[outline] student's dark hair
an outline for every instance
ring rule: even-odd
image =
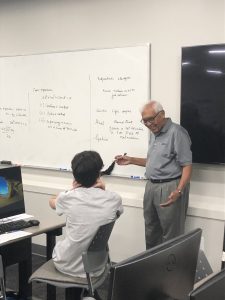
[[[79,183],[83,186],[86,187],[90,187],[95,184],[96,181],[100,174],[100,170],[101,170],[103,166],[103,162],[102,159],[98,153],[94,151],[84,151],[75,155],[71,162],[71,166],[74,178]]]

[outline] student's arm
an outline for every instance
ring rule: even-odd
[[[105,184],[102,179],[98,178],[96,182],[93,186],[93,187],[98,188],[105,190]]]
[[[179,183],[175,191],[174,191],[169,195],[168,200],[167,202],[161,204],[160,206],[162,207],[166,207],[171,205],[180,197],[183,190],[188,182],[190,182],[191,175],[192,171],[192,165],[186,165],[188,166],[183,166],[182,171],[182,175]]]
[[[52,209],[56,209],[56,206],[57,196],[55,196],[50,199],[49,200],[49,204]]]
[[[80,187],[81,187],[81,183],[80,185],[74,178],[72,185],[72,189],[74,189]]]
[[[116,163],[119,165],[127,165],[131,164],[139,166],[141,166],[145,167],[146,165],[146,163],[147,159],[145,158],[132,157],[125,155],[118,155],[116,156],[115,157]]]
[[[49,204],[52,209],[56,209],[56,204],[58,196],[54,196],[50,199],[49,200]],[[81,186],[81,184],[77,183],[74,179],[73,181],[71,190],[77,188]]]

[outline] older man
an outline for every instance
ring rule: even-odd
[[[115,158],[119,165],[125,165],[132,164],[146,167],[146,176],[147,180],[144,197],[144,212],[145,226],[146,248],[150,248],[181,234],[184,232],[184,226],[188,203],[191,173],[192,169],[192,153],[190,149],[191,143],[190,138],[186,130],[179,125],[172,122],[170,118],[165,118],[165,113],[161,104],[155,101],[151,101],[143,107],[142,113],[142,118],[141,122],[150,130],[150,138],[147,158],[141,158],[117,155]]]

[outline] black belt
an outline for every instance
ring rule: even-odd
[[[153,183],[161,183],[173,181],[181,178],[181,176],[179,176],[174,178],[160,179],[151,179],[149,180]]]

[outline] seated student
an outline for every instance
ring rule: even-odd
[[[122,201],[120,196],[114,192],[105,190],[105,184],[99,179],[100,171],[103,166],[103,162],[99,154],[94,151],[83,151],[83,152],[76,154],[71,163],[74,178],[73,187],[71,190],[60,193],[56,198],[50,199],[49,203],[52,209],[56,209],[57,214],[66,216],[66,227],[64,239],[57,242],[52,256],[55,266],[60,272],[73,276],[86,277],[85,274],[82,261],[82,252],[86,250],[88,245],[95,234],[99,226],[106,224],[116,218],[117,210],[121,213],[123,212]],[[97,276],[101,274],[99,274],[93,274]]]

